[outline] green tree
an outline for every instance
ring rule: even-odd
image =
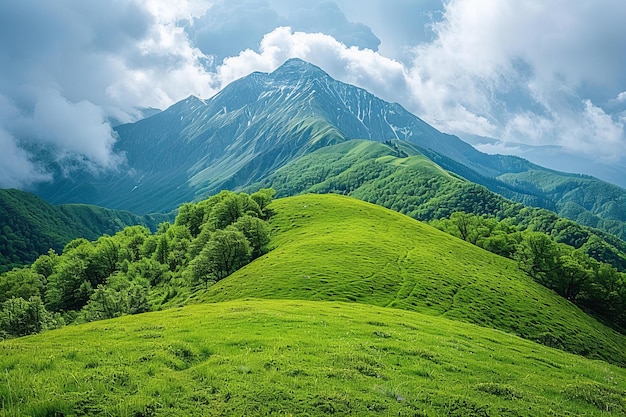
[[[0,275],[0,303],[1,303],[11,298],[19,298],[28,299],[32,296],[41,296],[44,290],[43,277],[30,268],[25,267],[23,268],[17,268]]]
[[[185,226],[173,225],[166,231],[167,245],[167,264],[171,272],[175,272],[185,267],[188,261],[188,253],[192,238],[192,237],[189,231]]]
[[[470,238],[473,234],[473,230],[477,225],[475,220],[475,216],[473,216],[464,212],[454,212],[450,217],[451,222],[456,228],[458,232],[458,236],[462,239],[466,241],[471,241]]]
[[[52,311],[61,311],[78,310],[84,306],[90,297],[93,288],[90,282],[87,278],[87,262],[79,256],[73,256],[69,254],[64,254],[57,266],[55,273],[50,275],[45,298],[46,304]]]
[[[59,259],[59,255],[52,249],[48,250],[48,254],[39,256],[36,261],[32,265],[33,271],[42,276],[44,281],[47,282],[48,277],[54,273],[56,265]]]
[[[132,279],[144,278],[149,281],[150,285],[155,286],[163,282],[167,281],[169,272],[168,267],[150,258],[143,258],[138,261],[131,263],[128,268],[127,275]]]
[[[518,261],[521,269],[525,271],[532,277],[544,286],[551,287],[551,283],[553,282],[559,266],[559,253],[556,245],[548,236],[543,233],[535,232],[528,232],[523,234],[523,238],[518,247],[516,254],[516,258]]]
[[[121,245],[116,238],[104,235],[96,241],[93,254],[88,259],[92,273],[89,279],[94,287],[104,282],[110,275],[119,270],[122,257]]]
[[[555,290],[558,294],[571,301],[575,301],[579,294],[587,290],[593,276],[593,272],[589,266],[590,258],[583,253],[569,249],[563,249],[559,259],[559,264],[558,271],[550,287]]]
[[[148,300],[148,284],[147,280],[138,280],[130,281],[127,277],[122,274],[117,274],[110,277],[105,286],[100,284],[90,297],[89,301],[82,311],[82,318],[87,321],[107,319],[129,314],[134,314],[151,311],[150,304]]]
[[[258,218],[247,215],[244,215],[238,219],[234,226],[238,230],[242,232],[250,244],[252,250],[251,255],[253,259],[258,257],[266,252],[266,247],[270,240],[270,230],[268,224],[264,221]]]
[[[156,244],[153,254],[153,259],[162,264],[167,264],[169,253],[169,246],[167,234],[163,233],[164,234],[157,235]]]
[[[205,220],[205,204],[185,203],[179,207],[174,225],[186,226],[189,230],[192,237],[195,237],[199,235],[202,226]]]
[[[115,238],[125,253],[121,255],[121,258],[127,259],[132,262],[139,260],[142,256],[142,248],[145,242],[151,235],[151,233],[149,229],[143,226],[131,226],[125,228],[116,234]]]
[[[216,230],[207,244],[196,258],[191,263],[189,267],[189,274],[192,282],[207,282],[211,280],[221,280],[249,262],[251,251],[250,245],[244,234],[240,231],[234,228],[229,228],[225,230]]]
[[[55,315],[48,312],[39,296],[33,296],[26,300],[20,297],[8,299],[3,304],[0,313],[0,329],[10,335],[15,336],[24,336],[30,334],[37,333],[43,330],[54,328],[61,326],[63,322],[59,315]]]
[[[219,202],[214,205],[211,211],[210,218],[211,224],[217,229],[223,229],[229,225],[233,224],[240,217],[244,214],[242,201],[236,194],[228,192],[230,193],[219,193],[225,195]]]

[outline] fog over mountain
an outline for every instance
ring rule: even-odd
[[[468,140],[479,135],[493,140],[474,142],[482,151],[515,154],[562,170],[592,174],[626,187],[626,57],[625,3],[614,0],[570,2],[562,0],[514,2],[496,2],[485,0],[356,1],[218,0],[186,0],[173,4],[164,0],[111,1],[107,2],[67,0],[51,3],[27,0],[0,3],[0,154],[0,187],[32,188],[34,184],[51,180],[53,174],[34,157],[35,150],[45,148],[70,177],[77,167],[105,173],[117,170],[125,157],[115,152],[117,137],[110,121],[131,122],[141,118],[145,108],[164,108],[191,95],[205,99],[213,96],[233,81],[255,71],[272,72],[289,58],[298,57],[319,66],[336,79],[361,87],[390,102],[396,102],[440,130]]]

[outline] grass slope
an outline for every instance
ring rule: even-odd
[[[198,305],[70,327],[0,343],[0,416],[54,416],[107,415],[125,416],[304,415],[520,416],[619,415],[626,413],[626,369],[552,349],[502,332],[430,315],[352,303],[297,301],[257,300]]]
[[[626,338],[598,322],[567,301],[538,284],[519,270],[515,262],[498,256],[388,209],[347,197],[335,195],[304,195],[274,201],[272,208],[276,213],[270,222],[273,228],[272,251],[204,291],[194,294],[197,302],[215,302],[248,298],[324,300],[355,302],[415,311],[435,316],[442,316],[502,330],[564,350],[626,366]]]
[[[545,208],[584,225],[600,229],[622,239],[626,237],[623,218],[626,216],[624,190],[592,178],[546,170],[532,170],[512,164],[521,159],[502,157],[504,165],[508,159],[511,164],[508,168],[516,172],[494,178],[482,176],[460,164],[430,151],[418,148],[405,141],[396,140],[384,143],[362,140],[352,140],[323,148],[291,161],[250,189],[272,186],[279,196],[288,196],[306,192],[323,193],[333,192],[345,194],[390,208],[421,220],[431,220],[449,216],[451,212],[461,211],[493,215],[504,212],[511,216],[522,208],[513,201],[529,206]]]

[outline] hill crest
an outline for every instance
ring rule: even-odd
[[[626,364],[626,356],[621,348],[626,342],[626,338],[598,322],[564,299],[538,284],[520,270],[515,262],[488,252],[394,211],[344,196],[332,195],[303,195],[273,201],[272,207],[276,214],[272,219],[274,249],[228,277],[195,296],[195,301],[216,302],[249,298],[276,299],[296,299],[355,302],[402,309],[451,318],[505,331],[552,346],[596,358]]]

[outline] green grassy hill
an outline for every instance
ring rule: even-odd
[[[614,226],[608,227],[610,221],[594,222],[581,221],[580,225],[575,225],[575,236],[564,236],[559,228],[564,224],[554,212],[532,207],[550,207],[555,211],[563,212],[563,208],[551,203],[553,196],[537,192],[535,196],[523,193],[527,184],[509,185],[510,189],[503,189],[504,183],[494,179],[489,183],[485,177],[469,179],[476,182],[487,181],[489,189],[443,169],[418,149],[405,141],[394,141],[383,143],[364,140],[353,140],[323,148],[302,157],[284,166],[252,189],[271,186],[282,197],[304,193],[333,193],[344,194],[389,208],[423,221],[428,221],[448,217],[454,212],[462,211],[479,215],[494,216],[501,220],[506,218],[514,225],[558,236],[559,241],[578,248],[591,240],[601,240],[607,251],[589,251],[589,255],[600,261],[609,263],[620,270],[626,270],[626,242],[617,236],[623,236]],[[506,195],[514,200],[523,201],[527,206],[509,200],[500,194]],[[604,228],[605,232],[581,224],[588,224]],[[579,216],[564,215],[581,220]]]
[[[259,300],[204,304],[76,326],[0,343],[0,416],[50,416],[113,415],[118,416],[319,415],[510,416],[623,415],[626,411],[626,369],[545,347],[502,332],[430,315],[353,303]]]
[[[159,214],[139,216],[127,211],[111,210],[95,206],[75,204],[54,206],[32,194],[14,189],[0,189],[0,272],[32,262],[40,255],[48,252],[52,248],[59,253],[68,242],[79,237],[94,240],[104,234],[113,234],[129,225],[144,225],[154,230],[160,222],[170,220],[169,216]]]
[[[65,416],[106,415],[124,416],[307,415],[525,416],[622,415],[626,412],[626,338],[606,327],[520,272],[516,264],[391,210],[348,197],[333,195],[306,195],[274,201],[270,207],[275,213],[271,220],[273,250],[214,285],[194,293],[188,306],[67,327],[17,339],[0,341],[0,416]]]
[[[196,301],[213,302],[247,298],[324,300],[347,301],[403,309],[460,320],[513,333],[544,344],[626,366],[626,337],[604,326],[558,295],[538,284],[520,270],[515,262],[493,254],[394,211],[354,199],[336,195],[304,195],[275,201],[272,207],[276,213],[271,221],[274,237],[271,243],[275,249],[206,290],[195,294]]]

